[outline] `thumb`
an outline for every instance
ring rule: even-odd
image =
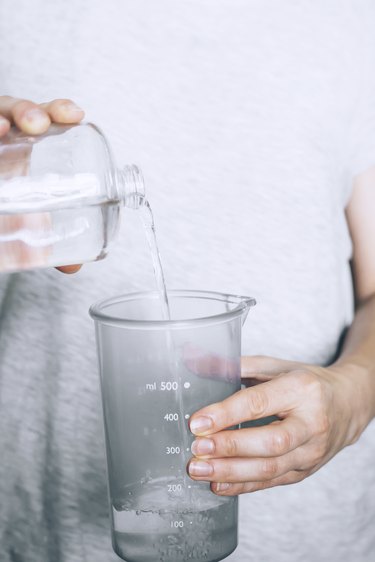
[[[243,356],[241,359],[241,376],[244,380],[245,384],[255,384],[267,381],[276,377],[283,373],[291,371],[291,370],[300,369],[306,366],[305,363],[266,356],[256,355],[258,356]]]

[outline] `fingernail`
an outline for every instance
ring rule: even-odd
[[[2,126],[7,125],[9,124],[9,121],[5,118],[0,115],[0,127],[4,127]]]
[[[35,108],[36,109],[29,109],[24,115],[22,121],[26,121],[30,124],[34,125],[43,126],[43,125],[48,126],[50,121],[50,120],[47,114],[43,111],[39,109]]]
[[[66,102],[68,103],[64,103],[63,106],[64,111],[71,113],[83,113],[83,109],[79,107],[79,106],[72,102]]]
[[[204,416],[200,416],[202,417],[193,418],[190,422],[190,429],[194,434],[198,434],[207,431],[213,427],[213,422],[211,418]]]
[[[196,440],[192,443],[191,448],[191,452],[195,455],[201,455],[212,454],[214,451],[215,447],[214,442],[210,439],[201,439],[203,438]]]
[[[220,492],[227,491],[231,486],[231,484],[227,483],[217,483],[215,488],[216,490],[216,492]]]
[[[190,462],[189,467],[189,474],[193,475],[194,476],[208,476],[212,474],[213,472],[213,467],[208,463],[201,461],[196,461],[194,460]]]

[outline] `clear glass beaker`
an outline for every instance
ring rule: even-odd
[[[157,292],[146,292],[120,296],[100,302],[91,307],[90,312],[95,321],[100,371],[107,458],[110,510],[113,547],[118,555],[129,562],[176,562],[180,561],[211,562],[223,559],[237,547],[237,497],[220,497],[214,494],[206,482],[196,482],[188,477],[186,467],[191,455],[190,448],[193,438],[188,425],[190,415],[205,405],[222,400],[240,389],[241,328],[254,299],[211,292],[187,291],[168,291],[171,320],[163,320],[161,301]]]
[[[44,135],[30,136],[14,128],[0,140],[0,273],[43,267],[78,264],[103,258],[118,229],[121,204],[136,209],[143,200],[144,192],[143,178],[137,166],[127,166],[122,170],[116,169],[107,140],[95,125],[82,123],[77,125],[52,125]]]

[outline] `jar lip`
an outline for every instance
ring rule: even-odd
[[[251,307],[255,306],[256,302],[254,298],[250,297],[234,295],[211,291],[185,290],[170,290],[167,294],[171,300],[178,298],[181,299],[194,299],[215,300],[234,305],[232,309],[216,314],[206,316],[167,320],[150,320],[132,319],[108,313],[105,309],[113,305],[132,300],[159,299],[160,297],[158,291],[147,291],[124,294],[101,300],[92,305],[89,310],[90,316],[98,323],[131,329],[154,330],[177,329],[184,329],[206,325],[223,323],[246,314]]]

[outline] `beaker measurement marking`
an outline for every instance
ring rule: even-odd
[[[165,419],[167,421],[178,421],[179,419],[179,414],[177,413],[166,413],[163,419]]]
[[[167,488],[169,493],[180,492],[182,491],[182,485],[180,484],[168,484],[168,488]]]
[[[166,446],[165,453],[168,455],[173,455],[180,454],[181,452],[181,450],[179,446]]]
[[[184,386],[185,389],[189,389],[191,385],[190,382],[185,382],[183,386]]]
[[[146,391],[153,391],[157,390],[156,382],[152,382],[154,383],[146,383],[145,388],[146,386]]]
[[[174,520],[176,521],[171,521],[171,527],[174,528],[182,528],[184,525],[184,521],[180,520]]]
[[[174,391],[178,389],[178,382],[174,381],[161,381],[160,386],[160,390],[163,391]]]

